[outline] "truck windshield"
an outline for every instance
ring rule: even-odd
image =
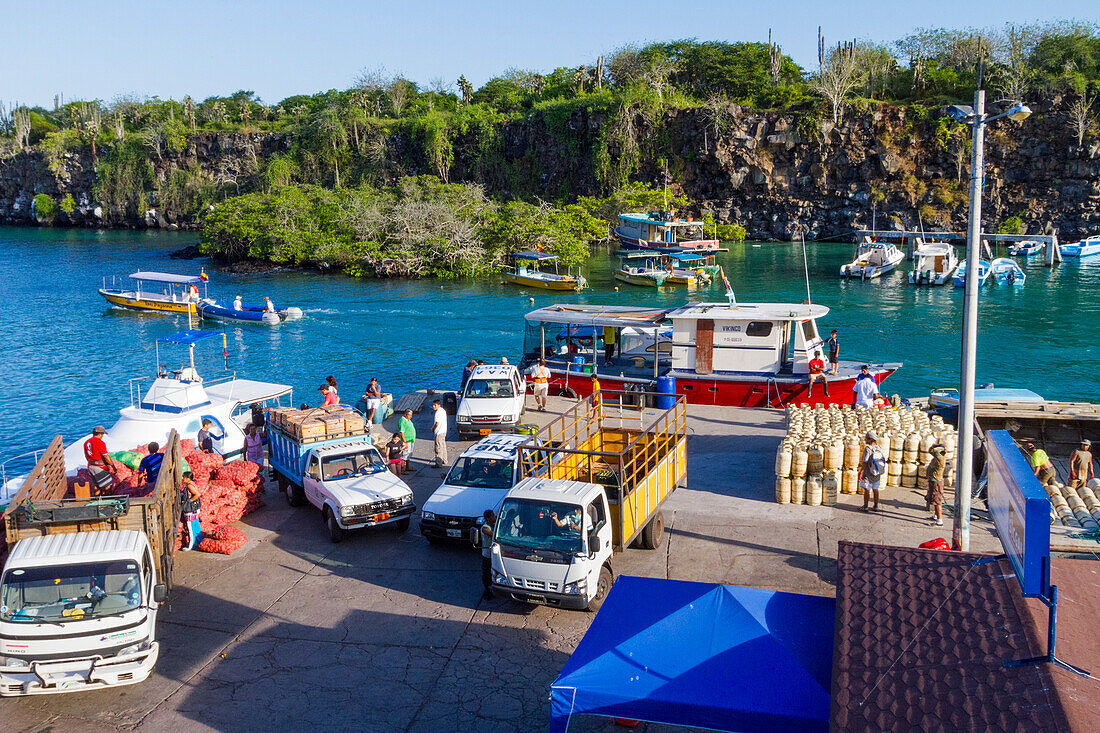
[[[581,528],[582,515],[580,506],[563,503],[525,499],[511,499],[504,502],[497,525],[496,540],[502,544],[531,549],[547,549],[565,552],[583,552],[583,546]]]
[[[514,396],[514,391],[511,381],[507,379],[471,379],[466,389],[465,396],[477,398],[510,398]]]
[[[138,564],[130,559],[44,567],[14,569],[7,572],[0,587],[0,619],[5,621],[32,623],[38,621],[63,622],[110,616],[126,612],[141,605],[141,585]]]
[[[460,457],[446,478],[445,483],[452,486],[475,487],[497,489],[511,489],[514,467],[512,460],[481,458]]]
[[[322,475],[324,481],[372,474],[386,470],[386,466],[379,453],[373,450],[356,453],[332,456],[322,458]]]

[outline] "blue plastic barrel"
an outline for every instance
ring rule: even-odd
[[[670,376],[659,376],[656,381],[656,391],[658,394],[655,401],[655,405],[657,409],[665,410],[673,408],[676,402],[676,381],[674,377]]]

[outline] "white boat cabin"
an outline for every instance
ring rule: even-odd
[[[667,316],[673,325],[672,348],[672,372],[702,375],[727,373],[808,374],[810,361],[815,351],[825,351],[815,320],[826,315],[830,310],[823,305],[770,303],[735,305],[708,303],[697,303],[673,310]]]

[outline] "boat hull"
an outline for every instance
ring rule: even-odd
[[[1100,243],[1089,243],[1087,244],[1076,244],[1064,245],[1060,248],[1063,255],[1067,257],[1073,257],[1082,258],[1096,255],[1100,255]]]
[[[921,286],[942,286],[952,281],[953,271],[945,273],[937,273],[933,271],[913,271],[909,273],[909,282],[914,285]]]
[[[740,377],[685,375],[671,373],[676,380],[676,393],[684,396],[689,404],[698,404],[741,407],[782,407],[788,405],[853,405],[855,377],[834,378],[829,381],[830,395],[826,398],[820,384],[815,385],[813,396],[808,396],[808,378],[804,376],[777,376],[770,379],[762,374]],[[550,394],[574,393],[581,398],[591,394],[591,374],[551,368]],[[601,389],[630,391],[644,385],[649,392],[655,388],[652,380],[633,379],[598,374]],[[901,365],[888,364],[875,366],[872,370],[872,378],[879,384],[897,370]]]
[[[614,274],[616,280],[630,284],[645,287],[658,287],[662,285],[667,278],[653,275],[628,273],[617,269]]]
[[[575,280],[549,280],[527,276],[518,275],[514,273],[508,273],[506,276],[507,281],[520,286],[555,291],[575,291],[578,287],[578,282]]]
[[[841,271],[841,275],[846,277],[860,279],[870,279],[877,278],[890,271],[896,269],[896,264],[889,264],[877,266],[863,265],[849,265],[842,266]]]
[[[100,294],[109,303],[128,309],[153,311],[180,314],[187,314],[189,310],[194,308],[194,303],[166,301],[140,297],[133,293],[98,289]]]
[[[685,242],[666,243],[662,242],[650,242],[627,236],[621,232],[620,226],[613,231],[623,249],[632,250],[640,250],[659,249],[666,252],[717,252],[721,243],[717,240],[697,240]]]

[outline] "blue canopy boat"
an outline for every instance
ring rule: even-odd
[[[257,306],[242,304],[239,297],[232,304],[228,305],[209,298],[201,300],[197,305],[197,309],[201,317],[210,319],[245,322],[262,323],[268,325],[276,325],[285,321],[296,320],[302,317],[301,308],[293,307],[274,309],[268,309],[269,300],[265,299],[265,304]]]
[[[1100,254],[1100,236],[1091,236],[1076,243],[1063,245],[1060,248],[1063,255],[1069,257],[1077,257],[1082,258]]]
[[[1005,283],[1013,285],[1023,285],[1026,279],[1026,276],[1023,270],[1014,260],[1007,258],[997,258],[992,261],[990,268],[993,275],[998,283]]]
[[[979,260],[976,274],[978,287],[980,287],[985,284],[990,274],[990,263],[985,260]],[[967,263],[964,259],[953,276],[953,282],[954,286],[960,288],[965,287],[967,270]]]

